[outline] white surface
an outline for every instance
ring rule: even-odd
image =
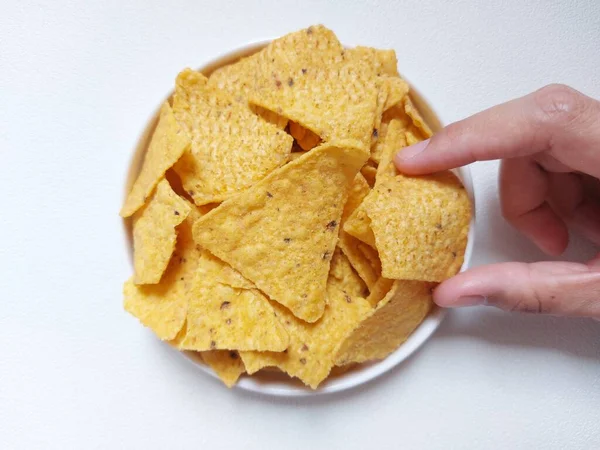
[[[600,41],[600,3],[593,0],[572,2],[506,0],[487,8],[483,2],[409,1],[331,2],[263,2],[180,2],[56,2],[44,7],[24,2],[2,3],[0,18],[0,211],[0,282],[0,447],[4,449],[95,448],[295,448],[357,448],[596,449],[600,442],[600,324],[591,321],[512,315],[481,308],[452,312],[431,341],[399,369],[356,391],[307,401],[276,401],[225,389],[159,343],[121,310],[121,285],[129,270],[117,215],[127,164],[139,131],[183,66],[197,66],[224,50],[318,22],[327,23],[344,42],[396,47],[402,72],[432,101],[445,123],[556,80],[600,98],[598,45]],[[541,255],[503,223],[497,212],[495,162],[474,166],[479,211],[475,263],[512,259],[533,260]],[[580,241],[569,250],[568,257],[582,260],[595,250]]]

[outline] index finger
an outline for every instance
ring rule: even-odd
[[[446,127],[430,139],[406,148],[397,153],[394,159],[397,167],[403,173],[416,175],[454,168],[478,161],[522,157],[535,154],[549,149],[557,135],[561,135],[560,141],[568,140],[564,135],[577,133],[577,127],[573,127],[573,123],[577,121],[580,112],[593,100],[569,87],[560,85],[550,85],[523,97],[490,108]]]

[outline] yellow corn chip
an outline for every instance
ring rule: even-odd
[[[347,200],[344,206],[341,222],[342,227],[345,221],[363,201],[370,191],[370,188],[366,180],[363,175],[359,172],[355,177],[349,192]]]
[[[378,255],[377,250],[367,244],[362,242],[358,242],[356,246],[357,246],[358,250],[362,253],[369,262],[375,273],[381,274],[381,262]]]
[[[389,84],[384,81],[380,82],[380,87],[377,99],[377,103],[373,125],[372,136],[371,134],[370,152],[372,152],[376,145],[379,138],[379,130],[381,126],[382,119],[384,108],[385,107],[389,92]]]
[[[343,227],[343,231],[365,243],[375,248],[375,237],[371,228],[371,221],[364,208],[361,204],[350,216],[345,222]],[[365,197],[369,199],[369,196]]]
[[[401,102],[407,94],[409,90],[409,86],[404,80],[400,78],[397,68],[397,58],[394,50],[383,50],[359,46],[346,51],[350,59],[360,60],[363,64],[363,66],[372,71],[373,76],[381,77],[382,81],[386,86],[387,94],[384,99],[383,110],[384,111]]]
[[[239,355],[236,351],[215,350],[209,351],[201,352],[201,357],[204,362],[210,366],[223,382],[226,386],[230,388],[235,385],[239,378],[245,371],[244,365]]]
[[[403,106],[397,105],[384,112],[379,132],[379,138],[376,143],[372,148],[371,155],[371,160],[378,164],[379,164],[386,145],[386,142],[388,127],[391,121],[399,121],[400,124],[403,131],[408,130],[412,125],[411,120],[404,111]]]
[[[413,123],[423,134],[426,138],[430,138],[433,134],[431,129],[425,121],[412,101],[409,95],[404,98],[404,106],[406,114],[411,118]]]
[[[142,324],[151,329],[161,340],[172,340],[176,337],[184,325],[188,307],[187,296],[195,271],[199,253],[192,237],[192,218],[197,214],[194,210],[178,228],[177,245],[170,262],[159,284],[151,285],[135,285],[132,278],[124,284],[124,309],[139,319]]]
[[[386,177],[392,177],[396,175],[397,171],[393,162],[393,157],[401,148],[406,147],[407,144],[405,136],[405,127],[402,121],[395,119],[393,119],[388,126],[385,137],[383,140],[383,150],[380,156],[380,160],[377,172],[376,184],[377,184]]]
[[[261,82],[255,91],[250,94],[250,102],[275,112],[300,124],[327,142],[336,143],[354,141],[353,146],[368,151],[370,147],[371,137],[377,109],[377,99],[381,83],[360,59],[346,57],[334,36],[317,40],[318,51],[315,51],[315,35],[317,31],[326,35],[330,32],[322,27],[312,27],[274,41],[265,49],[259,55],[268,67],[268,77],[261,77]]]
[[[264,49],[249,57],[244,58],[233,64],[221,68],[212,73],[208,82],[209,87],[214,87],[227,91],[236,101],[245,105],[248,104],[248,98],[258,89],[273,81],[289,82],[288,78],[284,80],[274,77],[276,69],[282,60],[288,59],[294,50],[301,48],[305,52],[303,58],[308,57],[317,61],[322,59],[341,58],[342,47],[334,33],[324,27],[319,25],[284,36],[274,41]],[[286,117],[256,105],[249,105],[254,112],[281,129],[285,128],[288,121]],[[294,55],[295,59],[301,55]]]
[[[190,145],[190,139],[177,123],[168,103],[164,103],[161,109],[159,120],[146,153],[141,171],[132,188],[120,212],[121,217],[129,217],[143,205],[167,170],[177,162]]]
[[[287,333],[275,316],[273,308],[267,298],[257,290],[239,289],[218,282],[213,273],[216,259],[207,257],[207,253],[202,251],[198,264],[195,277],[190,290],[185,334],[179,341],[179,349],[199,351],[214,350],[238,350],[283,351],[288,346],[289,340]]]
[[[199,250],[201,257],[201,267],[198,269],[203,272],[204,276],[210,278],[219,283],[227,285],[233,288],[244,289],[256,289],[255,285],[245,278],[237,271],[227,264],[216,257],[206,250],[200,248]]]
[[[381,76],[400,77],[397,68],[397,58],[394,50],[385,50],[362,46],[357,46],[346,51],[349,57],[353,59],[361,60],[365,66],[370,68],[377,76]]]
[[[340,232],[338,244],[358,274],[365,282],[369,289],[371,289],[381,274],[376,272],[369,261],[358,247],[360,241],[342,230]]]
[[[341,365],[353,362],[357,363],[384,358],[399,347],[425,318],[432,306],[431,290],[435,284],[415,281],[396,280],[389,292],[367,319],[363,321],[360,325],[343,344],[337,353],[336,364]]]
[[[303,156],[306,152],[294,152],[290,154],[289,158],[289,162],[293,161]]]
[[[334,359],[340,345],[346,338],[367,316],[371,312],[371,308],[365,299],[358,297],[352,298],[349,294],[345,294],[336,287],[330,284],[327,289],[328,295],[328,303],[322,318],[316,323],[307,323],[294,317],[289,311],[276,305],[277,314],[290,336],[290,345],[285,353],[265,352],[239,352],[248,373],[252,374],[265,367],[273,366],[277,367],[291,376],[296,377],[314,389],[325,379],[334,365]]]
[[[392,119],[389,125],[382,122],[384,133],[376,145],[378,156],[380,160],[376,173],[375,186],[383,179],[387,176],[392,176],[396,174],[396,170],[392,160],[395,153],[401,148],[406,146],[406,142],[404,136],[404,121],[397,119]],[[343,231],[360,241],[364,242],[370,246],[375,248],[375,236],[371,228],[371,220],[365,209],[365,199],[375,195],[372,191],[362,198],[362,203],[354,207],[354,209],[343,225]],[[349,242],[352,239],[347,239],[345,252],[353,264],[358,263],[358,257],[354,258],[348,254],[353,251],[349,247],[356,247],[357,243]],[[368,275],[369,281],[365,280],[370,289],[374,281],[372,277]],[[365,273],[355,266],[355,267],[362,277]],[[371,159],[374,159],[375,154],[371,153]],[[363,174],[365,168],[371,166],[365,166],[361,171]]]
[[[421,132],[413,125],[410,125],[408,129],[404,132],[407,145],[413,145],[424,140],[425,139],[421,136]]]
[[[185,220],[191,209],[187,202],[175,194],[166,180],[162,180],[158,185],[154,194],[145,207],[134,216],[133,225],[134,265],[135,274],[134,279],[135,284],[153,284],[158,283],[170,260],[176,243],[176,232],[175,227]]]
[[[292,136],[295,139],[302,150],[307,151],[319,145],[321,141],[320,137],[312,132],[313,131],[308,130],[295,122],[291,121],[289,123],[289,131]]]
[[[388,110],[396,105],[400,104],[404,99],[408,97],[409,89],[409,85],[403,79],[399,78],[392,78],[388,77],[383,81],[387,84],[388,94],[384,105],[383,112]]]
[[[256,58],[250,57],[243,58],[234,63],[220,68],[214,71],[208,79],[207,85],[207,89],[212,90],[217,89],[225,91],[230,95],[233,100],[241,104],[250,108],[253,112],[280,129],[284,129],[288,123],[287,119],[263,108],[253,106],[248,104],[248,93],[254,90],[256,81],[257,73],[259,69]]]
[[[366,164],[368,165],[364,165],[361,169],[361,173],[364,177],[370,187],[373,187],[375,183],[376,175],[376,168],[373,166]]]
[[[368,290],[367,286],[357,273],[354,270],[348,259],[338,246],[334,252],[331,263],[331,267],[329,277],[329,282],[337,286],[339,289],[353,297],[366,297]]]
[[[325,304],[324,293],[331,257],[335,248],[342,211],[351,183],[367,157],[361,150],[322,145],[270,174],[251,188],[229,200],[196,222],[194,232],[195,241],[237,270],[271,298],[290,309],[297,317],[313,323],[322,315]]]
[[[206,78],[200,73],[187,69],[178,75],[173,102],[173,110],[176,118],[192,139],[191,151],[184,154],[174,167],[180,177],[184,187],[197,205],[221,201],[247,188],[261,179],[271,171],[286,162],[291,149],[292,139],[287,133],[262,120],[222,91],[207,89]]]
[[[458,178],[450,172],[443,172],[432,175],[417,177],[398,176],[386,179],[378,184],[362,204],[371,220],[371,224],[382,264],[382,275],[387,278],[440,282],[456,273],[462,265],[466,245],[471,212],[470,202],[467,194]]]
[[[394,281],[383,277],[380,277],[375,284],[371,290],[369,295],[366,299],[373,307],[377,306],[380,301],[386,296],[391,289],[393,285]]]

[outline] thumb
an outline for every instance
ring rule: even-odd
[[[588,265],[564,262],[540,262],[531,264],[511,262],[479,267],[459,274],[439,285],[434,292],[434,301],[439,305],[445,307],[456,307],[483,304],[495,306],[503,310],[551,314],[558,315],[600,318],[600,267],[592,264]]]

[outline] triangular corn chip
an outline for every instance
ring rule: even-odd
[[[435,284],[422,282],[397,280],[393,282],[392,288],[367,319],[363,321],[360,325],[343,344],[337,353],[336,364],[342,365],[354,362],[359,363],[384,358],[399,347],[423,320],[431,309],[432,303],[431,290]]]
[[[370,191],[370,188],[364,176],[359,172],[354,179],[349,192],[347,200],[344,206],[341,222],[342,227],[345,221],[363,201]]]
[[[221,201],[247,188],[261,179],[271,171],[286,162],[291,149],[293,139],[287,133],[260,119],[246,107],[236,102],[225,92],[207,88],[205,77],[200,73],[187,69],[178,75],[173,102],[173,111],[177,120],[190,136],[192,140],[191,151],[184,154],[174,167],[181,179],[183,186],[197,205]]]
[[[217,350],[201,352],[200,355],[202,360],[211,367],[227,387],[231,387],[236,384],[239,378],[245,371],[244,365],[237,351]]]
[[[287,333],[275,316],[274,310],[267,298],[257,290],[235,288],[218,282],[214,275],[215,263],[219,263],[225,268],[226,264],[209,255],[202,249],[196,270],[195,277],[190,290],[185,334],[177,341],[180,349],[197,351],[218,350],[238,350],[283,351],[288,346],[289,340]]]
[[[369,295],[366,299],[373,307],[377,306],[380,301],[386,296],[391,289],[393,285],[394,281],[383,277],[380,277],[370,291]]]
[[[331,266],[329,278],[329,282],[337,287],[344,292],[348,294],[352,297],[366,297],[368,290],[367,286],[358,274],[354,270],[348,259],[338,246],[335,251],[331,262]]]
[[[262,73],[269,73],[267,77],[262,76],[254,91],[249,94],[251,103],[275,112],[307,128],[326,142],[336,143],[354,141],[353,145],[365,151],[369,151],[377,107],[377,101],[381,80],[368,69],[367,64],[359,59],[346,56],[334,35],[327,37],[331,32],[323,27],[311,27],[274,41],[257,56],[267,68]],[[315,39],[317,34],[323,35],[322,39]]]
[[[253,112],[280,129],[284,129],[288,123],[287,119],[273,112],[260,107],[248,104],[248,95],[254,88],[259,70],[256,57],[246,57],[234,63],[220,68],[213,72],[208,79],[207,88],[211,90],[216,89],[223,90],[230,94],[231,98],[235,101],[250,108]]]
[[[361,204],[350,216],[345,222],[343,227],[343,231],[363,242],[375,248],[375,237],[371,228],[371,221],[364,208]]]
[[[227,201],[196,222],[194,236],[197,242],[219,258],[231,265],[272,299],[289,308],[297,317],[313,323],[322,315],[325,304],[324,293],[332,255],[335,248],[342,211],[351,183],[367,157],[361,150],[322,145],[275,171],[243,193]]]
[[[318,322],[310,324],[296,318],[289,311],[276,305],[277,314],[290,336],[290,345],[286,352],[282,353],[268,352],[239,352],[248,373],[251,374],[265,367],[277,367],[291,376],[297,377],[306,384],[314,389],[326,378],[334,365],[334,358],[341,343],[345,341],[347,337],[368,315],[372,309],[365,299],[358,297],[352,297],[330,284],[327,289],[328,297],[328,304],[322,318]]]
[[[170,260],[176,243],[176,232],[175,227],[185,220],[191,209],[187,202],[173,192],[168,182],[163,179],[158,185],[153,195],[146,206],[134,216],[133,223],[134,267],[135,272],[134,279],[135,284],[154,284],[158,283]]]
[[[440,282],[455,274],[461,267],[467,242],[467,238],[471,213],[471,206],[467,193],[458,178],[452,172],[443,172],[431,175],[416,177],[399,176],[387,178],[376,186],[362,204],[369,218],[382,264],[382,275],[387,278]]]
[[[406,129],[404,123],[400,120],[394,119],[389,123],[383,143],[383,149],[377,171],[376,185],[378,183],[386,177],[392,177],[396,175],[397,171],[393,163],[393,158],[396,153],[407,145],[405,134]]]
[[[433,134],[431,129],[425,121],[418,110],[415,106],[409,95],[404,98],[404,106],[406,114],[411,118],[414,124],[423,134],[426,138],[430,138]]]
[[[380,160],[376,172],[375,187],[383,179],[387,176],[394,176],[397,172],[392,161],[394,155],[397,151],[406,146],[405,133],[405,126],[404,122],[398,119],[392,119],[389,124],[385,124],[383,135],[376,145],[377,149],[377,155],[376,159]],[[362,200],[362,203],[355,208],[343,225],[343,231],[355,238],[367,244],[372,247],[375,247],[375,237],[371,228],[371,219],[368,215],[365,209],[366,199],[374,195],[374,191],[370,191]],[[353,264],[357,260],[352,258],[348,253],[351,242],[347,239],[345,252]],[[369,278],[370,281],[365,280],[370,288],[373,279]],[[371,153],[371,160],[375,155]],[[356,270],[361,271],[355,266]]]
[[[184,325],[188,307],[187,296],[194,275],[199,254],[192,237],[192,222],[197,214],[190,214],[186,220],[178,227],[177,245],[170,262],[159,284],[135,286],[132,278],[125,283],[124,290],[124,309],[139,319],[142,324],[148,327],[162,340],[172,340],[176,337]]]
[[[364,177],[370,187],[373,187],[375,183],[376,175],[376,167],[373,166],[369,164],[365,164],[361,169],[361,173]]]
[[[350,262],[352,266],[370,289],[371,289],[381,274],[380,272],[376,272],[370,261],[359,248],[360,241],[342,230],[340,233],[338,245]]]
[[[167,170],[177,162],[185,151],[189,148],[191,141],[178,124],[168,103],[164,103],[160,111],[159,120],[144,158],[143,166],[120,212],[121,217],[129,217],[145,204],[150,195]]]

